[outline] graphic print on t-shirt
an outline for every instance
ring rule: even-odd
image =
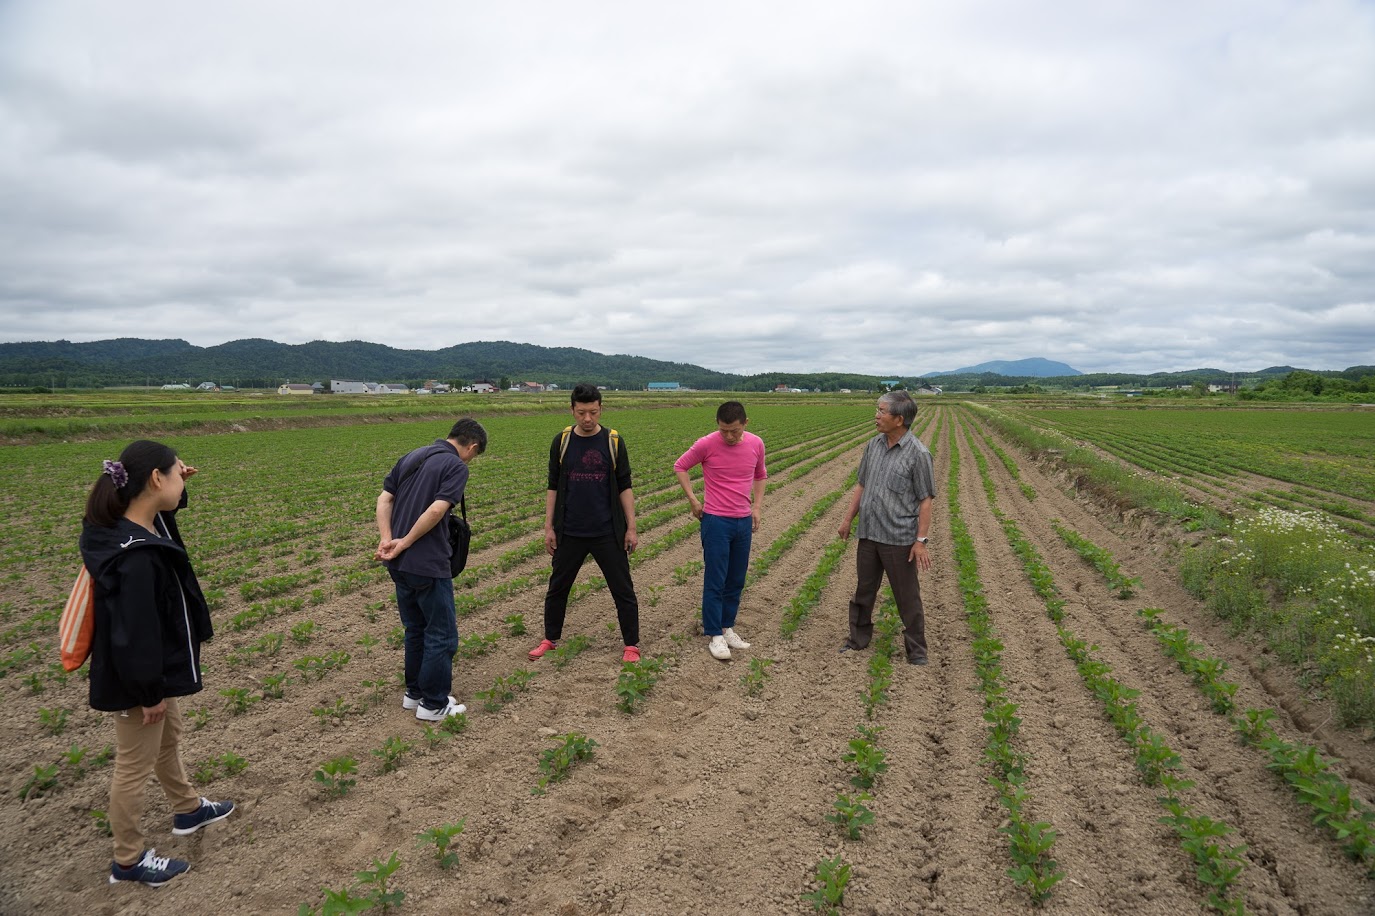
[[[564,515],[564,533],[579,537],[598,537],[613,533],[611,503],[612,493],[608,438],[604,431],[591,437],[573,436],[563,459],[568,467],[568,492]]]

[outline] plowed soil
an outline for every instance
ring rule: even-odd
[[[835,536],[846,500],[837,501],[745,594],[738,629],[753,645],[725,663],[711,659],[699,634],[700,574],[684,575],[702,551],[694,535],[635,569],[644,653],[673,659],[641,711],[631,716],[615,708],[621,648],[609,595],[595,590],[571,606],[564,638],[585,632],[594,643],[563,669],[524,656],[538,639],[542,588],[528,589],[460,620],[461,635],[504,631],[507,615],[523,613],[531,633],[455,666],[455,690],[470,707],[467,731],[432,749],[393,686],[382,704],[366,705],[362,681],[395,679],[401,653],[380,643],[365,656],[357,639],[393,627],[391,603],[376,624],[365,621],[364,606],[390,597],[382,584],[309,610],[322,629],[311,651],[343,648],[354,656],[347,668],[312,684],[292,676],[285,700],[261,702],[241,717],[220,713],[217,687],[232,675],[208,660],[209,691],[183,704],[216,709],[213,723],[183,740],[188,765],[232,751],[248,759],[248,769],[205,786],[204,794],[238,802],[234,816],[185,839],[170,836],[170,812],[154,784],[144,822],[150,844],[193,863],[192,873],[159,890],[106,884],[111,849],[86,812],[105,806],[109,771],[98,771],[42,799],[16,800],[36,760],[53,759],[73,742],[100,747],[114,739],[104,715],[85,709],[85,683],[75,680],[34,697],[13,676],[0,681],[10,714],[0,729],[0,764],[10,776],[0,808],[0,913],[292,914],[395,850],[403,863],[392,884],[406,894],[401,913],[544,914],[802,914],[819,859],[838,854],[854,867],[844,913],[1034,913],[1010,877],[1003,816],[982,757],[986,730],[949,538],[946,490],[952,447],[960,449],[960,499],[999,636],[1010,699],[1019,704],[1034,815],[1057,829],[1056,857],[1067,875],[1043,911],[1079,914],[1174,914],[1207,912],[1192,861],[1160,818],[1164,812],[1070,661],[992,512],[962,430],[969,415],[939,406],[932,570],[922,577],[932,664],[898,667],[890,700],[877,715],[890,768],[874,790],[875,823],[855,842],[824,819],[853,774],[842,758],[862,721],[868,652],[838,654],[855,579],[852,544],[814,610],[791,640],[779,636],[780,616]],[[1245,747],[1141,624],[1135,611],[1153,606],[1230,664],[1240,706],[1277,709],[1274,727],[1286,738],[1316,743],[1368,802],[1375,752],[1365,736],[1329,728],[1326,710],[1305,700],[1291,673],[1222,628],[1179,585],[1172,558],[1184,535],[1141,518],[1125,521],[1074,492],[1056,469],[1021,460],[1021,477],[1038,495],[1030,501],[996,458],[989,455],[999,506],[1036,546],[1068,601],[1065,622],[1134,690],[1144,717],[1183,758],[1193,809],[1227,822],[1248,851],[1241,887],[1250,912],[1307,915],[1375,912],[1372,883],[1324,833],[1255,749]],[[756,556],[823,496],[842,488],[860,456],[858,448],[768,495]],[[1054,535],[1054,519],[1108,550],[1142,585],[1131,599],[1115,598],[1097,573]],[[596,753],[536,796],[539,753],[571,730],[597,741]],[[310,776],[323,759],[347,753],[359,759],[359,782],[346,797],[327,800]],[[425,829],[464,820],[457,867],[443,871],[414,838]],[[474,694],[522,667],[537,673],[527,690],[497,711],[484,711]],[[385,775],[372,751],[394,734],[416,743],[397,769]],[[773,660],[762,694],[748,697],[740,679],[754,657]],[[39,707],[79,709],[61,737],[42,732]],[[328,726],[309,713],[342,697],[363,710]],[[234,683],[290,668],[285,650],[278,659],[232,673]],[[543,556],[509,572],[512,580],[548,571]],[[645,547],[689,520],[645,533]]]

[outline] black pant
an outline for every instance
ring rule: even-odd
[[[639,638],[638,604],[630,573],[628,553],[613,535],[591,538],[560,535],[552,561],[552,570],[544,605],[544,627],[546,640],[555,641],[561,638],[566,612],[568,595],[587,556],[591,554],[601,570],[616,606],[620,629],[625,646],[638,646]]]

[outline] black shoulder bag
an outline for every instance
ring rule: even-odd
[[[449,544],[451,548],[450,565],[451,577],[456,577],[465,569],[469,554],[472,534],[470,526],[466,518],[466,492],[460,499],[461,517],[455,516],[451,511],[445,514]],[[406,472],[397,485],[398,493],[405,482],[431,457],[439,452],[431,451],[425,455],[410,468]]]

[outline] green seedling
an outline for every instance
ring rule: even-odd
[[[85,759],[88,754],[88,749],[74,743],[67,751],[63,752],[61,762],[72,771],[77,779],[84,774]]]
[[[824,916],[834,916],[843,904],[845,891],[851,876],[851,866],[843,863],[838,855],[832,858],[822,859],[818,864],[816,873],[817,889],[802,898],[812,903],[815,912]]]
[[[835,814],[827,815],[826,820],[837,825],[845,832],[848,839],[860,841],[862,828],[874,822],[874,814],[864,803],[874,799],[868,792],[861,792],[855,798],[844,794],[839,794],[833,806],[836,810]]]
[[[44,675],[40,672],[34,672],[21,678],[22,682],[27,685],[34,696],[42,693],[44,689]]]
[[[260,697],[251,695],[249,688],[227,688],[219,691],[221,696],[226,698],[226,709],[233,715],[239,715],[247,712],[252,705],[259,701]]]
[[[27,800],[31,798],[41,796],[57,788],[59,784],[58,777],[59,767],[55,764],[50,765],[35,765],[33,774],[21,789],[19,793],[21,800]]]
[[[68,710],[59,708],[55,709],[39,708],[39,719],[44,728],[53,736],[60,736],[67,726]]]
[[[1049,856],[1056,840],[1056,832],[1045,822],[1028,823],[1017,817],[1012,823],[999,830],[1009,836],[1011,844],[1010,854],[1015,864],[1007,873],[1019,885],[1026,887],[1036,905],[1040,905],[1051,896],[1054,886],[1066,876],[1056,862]]]
[[[364,635],[357,640],[357,644],[363,648],[363,653],[364,657],[370,657],[371,649],[379,644],[380,640],[375,636],[369,633]]]
[[[646,588],[646,593],[648,606],[653,607],[657,606],[665,587],[664,585],[651,585]]]
[[[333,705],[312,708],[311,712],[318,718],[322,725],[332,720],[336,723],[341,723],[353,710],[352,705],[345,702],[343,698],[338,698]]]
[[[500,641],[500,633],[493,632],[489,634],[473,634],[460,640],[457,652],[461,658],[469,659],[484,656]]]
[[[261,685],[261,695],[263,699],[280,699],[284,697],[285,685],[289,675],[285,671],[277,674],[263,677]]]
[[[192,778],[198,785],[206,785],[217,780],[219,773],[219,769],[216,759],[207,759],[194,764]]]
[[[291,638],[296,644],[304,646],[310,643],[313,638],[316,625],[314,621],[310,620],[305,620],[292,626],[291,631]]]
[[[395,770],[400,764],[400,760],[405,753],[412,749],[413,745],[399,736],[391,736],[385,740],[381,748],[371,751],[372,755],[379,758],[382,763],[382,772],[386,773]]]
[[[364,616],[369,623],[376,623],[379,612],[385,607],[385,601],[378,601],[366,605],[364,609]]]
[[[343,797],[356,783],[356,779],[350,778],[357,770],[357,760],[350,756],[340,756],[324,762],[313,774],[313,778],[323,786],[327,795],[334,798]]]
[[[872,789],[878,779],[888,767],[885,752],[865,737],[849,740],[850,751],[842,759],[855,765],[856,774],[851,780],[852,785],[865,790]]]
[[[95,753],[91,758],[90,764],[92,769],[104,767],[114,760],[115,752],[114,745],[108,745],[100,751]]]
[[[392,906],[400,906],[406,896],[402,890],[388,890],[389,880],[401,864],[394,851],[387,862],[383,863],[378,859],[373,859],[372,868],[359,871],[355,873],[361,889],[370,889],[368,895],[373,907],[380,907],[385,914]]]
[[[237,775],[245,770],[248,765],[248,761],[243,757],[232,752],[224,752],[215,761],[222,769],[225,775],[231,777]]]
[[[769,675],[767,669],[773,664],[773,660],[756,657],[751,659],[747,672],[741,677],[740,682],[748,696],[755,697],[759,696],[762,692]]]
[[[513,638],[523,636],[527,633],[523,614],[515,614],[504,617],[503,622],[508,626],[508,635]]]
[[[403,627],[398,626],[392,629],[389,633],[386,639],[386,643],[389,648],[395,649],[399,649],[404,646],[405,632]]]
[[[442,869],[448,869],[457,864],[459,859],[458,853],[448,851],[455,838],[463,832],[466,819],[453,824],[437,826],[417,835],[417,846],[422,848],[426,845],[434,845],[436,861]]]
[[[536,788],[532,790],[532,794],[543,795],[549,783],[564,780],[575,764],[593,756],[593,751],[598,745],[597,741],[575,732],[571,732],[561,736],[552,736],[550,739],[563,742],[557,747],[547,749],[541,753],[538,764],[542,775]]]
[[[109,837],[113,836],[111,826],[106,810],[94,809],[88,812],[88,816],[92,818],[95,826],[99,833],[104,836]]]
[[[366,705],[378,705],[385,702],[385,692],[387,688],[387,683],[384,679],[364,680],[360,686],[364,688],[366,692],[362,695]]]
[[[428,746],[432,749],[438,747],[447,741],[453,736],[449,733],[432,725],[425,725],[422,733]]]
[[[253,646],[253,651],[257,652],[268,657],[275,657],[280,651],[284,643],[284,636],[280,633],[269,633],[261,637]]]
[[[585,634],[576,634],[552,651],[549,656],[555,668],[561,669],[571,662],[575,657],[589,647],[592,643],[592,639]]]
[[[194,731],[199,731],[207,725],[211,718],[209,711],[202,707],[187,710],[186,717],[191,723]]]
[[[464,731],[467,725],[467,718],[466,713],[460,713],[448,716],[440,723],[439,729],[443,732],[449,735],[456,735]]]

